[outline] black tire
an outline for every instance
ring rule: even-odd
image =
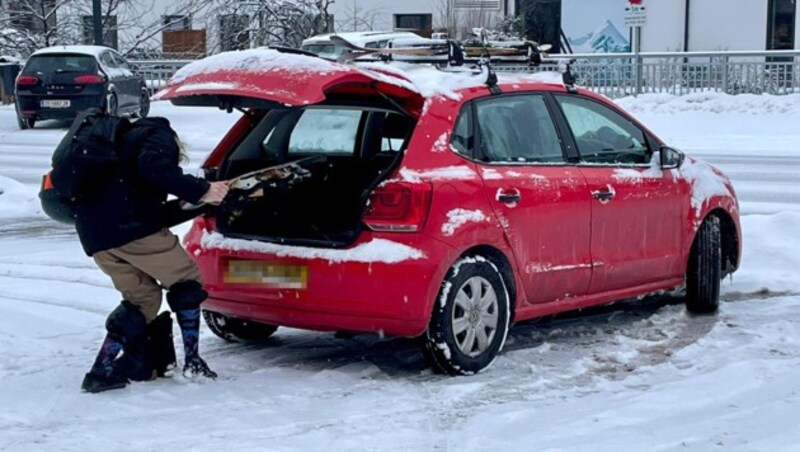
[[[493,263],[481,256],[461,258],[448,272],[437,297],[427,332],[423,341],[423,352],[436,371],[452,375],[470,375],[481,371],[490,366],[504,345],[509,330],[510,304],[508,292],[499,270]],[[492,293],[496,300],[492,304]]]
[[[696,236],[691,252],[687,268],[686,283],[686,307],[689,312],[695,314],[707,314],[716,312],[719,307],[720,283],[722,277],[721,248],[721,231],[719,219],[713,215],[704,220]]]
[[[214,334],[223,339],[230,342],[239,342],[252,341],[266,339],[276,332],[278,327],[274,325],[264,324],[230,317],[213,311],[203,310],[203,316],[206,323],[209,328]]]
[[[119,109],[118,102],[116,94],[111,93],[107,97],[106,113],[110,116],[118,116]]]
[[[22,117],[18,115],[17,117],[18,123],[18,125],[21,130],[25,130],[34,128],[36,122],[36,118],[28,118]]]
[[[133,115],[137,118],[144,118],[148,116],[150,109],[150,98],[149,94],[146,89],[141,91],[143,92],[140,95],[140,101],[139,110]]]

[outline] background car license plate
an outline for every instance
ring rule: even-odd
[[[41,100],[41,106],[47,108],[69,108],[71,104],[70,100]]]
[[[308,280],[308,270],[306,266],[289,265],[250,260],[229,260],[224,270],[223,279],[225,283],[258,285],[272,288],[287,289],[306,289]]]

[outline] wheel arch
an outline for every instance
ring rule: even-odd
[[[736,271],[739,267],[740,261],[740,239],[738,230],[732,216],[726,211],[720,208],[713,211],[709,214],[717,217],[720,222],[723,277]]]
[[[740,242],[739,231],[732,215],[724,209],[720,207],[709,211],[698,225],[701,224],[711,217],[715,217],[719,220],[721,236],[721,252],[723,276],[731,274],[739,268],[740,260]],[[700,228],[699,227],[695,230],[687,260],[687,269],[688,267],[688,261],[694,251]]]
[[[517,287],[515,278],[513,268],[509,259],[504,252],[490,245],[476,245],[462,252],[456,261],[466,257],[477,256],[483,256],[496,266],[499,271],[508,292],[510,313],[509,324],[513,324],[515,319],[517,294]]]

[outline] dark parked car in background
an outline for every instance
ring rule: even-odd
[[[142,77],[134,73],[127,61],[113,49],[99,46],[59,46],[42,49],[32,54],[17,77],[15,93],[18,124],[21,129],[32,128],[38,120],[51,119],[72,120],[81,111],[95,107],[114,115],[130,115],[144,118],[149,112],[150,104],[149,95]]]

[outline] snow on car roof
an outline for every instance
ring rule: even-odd
[[[302,55],[280,52],[276,50],[260,48],[219,53],[191,63],[178,70],[170,80],[171,84],[181,82],[192,76],[210,73],[231,72],[241,72],[254,73],[276,71],[284,71],[290,73],[303,73],[310,72],[327,73],[347,70],[346,67],[323,59]]]
[[[83,54],[98,57],[103,51],[112,50],[111,48],[102,46],[76,45],[70,46],[56,46],[44,48],[36,51],[30,56],[35,56],[45,54],[61,54],[65,53],[78,54]]]
[[[284,72],[288,78],[292,74],[304,74],[313,73],[328,74],[336,72],[346,73],[355,71],[366,75],[378,81],[399,86],[417,93],[426,98],[441,96],[459,99],[459,91],[485,85],[486,74],[476,72],[466,68],[458,70],[440,70],[428,64],[396,63],[359,63],[352,65],[333,62],[320,58],[297,54],[280,52],[274,49],[262,48],[220,53],[189,64],[175,73],[168,85],[178,84],[193,76],[212,73],[242,73]],[[533,74],[499,74],[500,83],[556,83],[560,84],[560,74],[550,73]]]

